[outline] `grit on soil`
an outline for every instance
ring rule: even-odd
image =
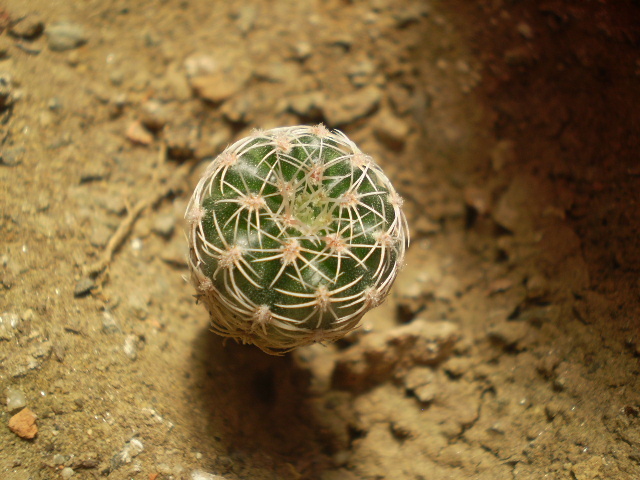
[[[640,8],[637,2],[400,0],[99,1],[7,0],[0,10],[0,262],[0,390],[8,405],[0,410],[0,478],[8,480],[67,478],[391,480],[486,479],[640,479],[640,155]],[[334,345],[306,347],[284,357],[269,357],[254,347],[225,342],[208,331],[208,317],[187,282],[182,217],[188,198],[209,158],[252,129],[320,122],[343,131],[382,165],[404,198],[413,238],[405,266],[387,302],[366,316],[359,332]]]

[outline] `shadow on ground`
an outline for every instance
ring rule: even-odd
[[[254,346],[239,345],[205,330],[196,337],[192,355],[193,400],[200,414],[193,418],[202,434],[202,442],[218,442],[219,450],[228,452],[228,458],[220,457],[215,461],[217,469],[233,468],[234,473],[239,474],[246,469],[263,469],[272,475],[277,471],[277,478],[308,478],[330,467],[329,457],[322,451],[330,451],[332,442],[327,433],[319,424],[311,402],[309,390],[310,372],[299,366],[291,355],[280,357],[266,355]]]

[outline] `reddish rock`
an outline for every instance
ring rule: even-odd
[[[36,423],[36,414],[26,407],[18,413],[11,417],[8,424],[10,430],[20,437],[27,439],[32,439],[37,435],[38,429]]]
[[[129,126],[126,133],[126,136],[131,142],[142,145],[150,145],[153,141],[153,135],[147,130],[143,127],[140,121],[133,121]]]

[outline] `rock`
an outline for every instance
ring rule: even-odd
[[[237,72],[217,72],[212,74],[198,76],[190,78],[190,85],[197,96],[204,100],[215,104],[220,103],[242,90],[250,75],[247,73],[234,74]]]
[[[597,455],[593,455],[587,460],[579,462],[572,466],[571,472],[576,480],[596,480],[602,478],[602,472],[607,463],[603,457]]]
[[[26,399],[24,394],[21,390],[14,388],[9,387],[6,391],[6,396],[7,410],[12,413],[21,409],[26,406]]]
[[[522,340],[526,337],[529,332],[530,328],[527,323],[514,321],[507,321],[494,326],[490,327],[487,333],[488,337],[495,342],[501,344],[506,348],[513,348]]]
[[[152,229],[153,232],[167,239],[171,237],[175,229],[176,221],[175,215],[171,214],[166,214],[157,216],[153,224]]]
[[[491,213],[493,218],[498,224],[511,232],[518,234],[530,234],[534,228],[535,224],[534,221],[536,216],[541,214],[550,202],[547,198],[547,186],[533,176],[521,175],[513,178],[507,189],[500,197],[497,203]]]
[[[23,158],[25,153],[25,149],[21,147],[16,147],[12,148],[8,148],[4,149],[0,152],[0,164],[7,166],[16,166],[22,163]]]
[[[136,144],[143,145],[149,145],[153,142],[154,138],[152,134],[141,125],[143,124],[139,121],[134,121],[128,127],[125,135],[127,139]]]
[[[287,99],[287,108],[292,112],[300,116],[307,117],[316,117],[321,115],[326,101],[326,95],[320,91],[315,91],[293,96]]]
[[[185,160],[193,157],[198,146],[199,135],[199,131],[196,126],[189,124],[181,125],[169,125],[164,132],[164,137],[167,147],[167,154],[170,158],[178,160]]]
[[[188,78],[191,78],[211,74],[215,72],[219,69],[219,64],[212,55],[196,53],[186,58],[184,62],[184,67]]]
[[[136,438],[132,438],[129,442],[127,442],[123,449],[112,458],[111,462],[111,466],[112,470],[114,470],[125,464],[131,463],[133,458],[137,456],[144,450],[144,446],[142,442]]]
[[[67,480],[72,477],[75,473],[73,469],[69,467],[66,467],[62,469],[60,473],[61,478]]]
[[[20,437],[26,439],[32,439],[37,435],[38,431],[36,423],[36,415],[29,408],[25,408],[10,418],[8,425],[11,431]]]
[[[18,332],[18,328],[20,324],[20,317],[16,313],[10,312],[5,312],[0,315],[0,340],[10,340],[14,338]]]
[[[48,27],[46,32],[48,39],[48,46],[53,51],[63,51],[75,49],[87,43],[88,39],[84,27],[78,24],[70,22],[59,22],[53,24]]]
[[[203,470],[197,469],[199,470],[193,470],[190,474],[190,480],[226,480],[225,477],[207,472]]]
[[[299,64],[292,62],[279,62],[271,62],[256,66],[255,74],[258,77],[265,80],[276,83],[284,83],[288,81],[292,78],[299,78],[301,75]]]
[[[44,30],[44,23],[39,15],[35,14],[30,14],[25,17],[10,27],[9,32],[12,36],[28,40],[34,40],[42,34]]]
[[[102,317],[102,329],[103,333],[107,334],[111,334],[119,332],[120,330],[119,326],[114,316],[110,312],[104,311]]]
[[[159,131],[167,124],[170,119],[169,113],[163,104],[154,100],[148,100],[141,107],[141,114],[140,121],[144,127],[152,131]]]
[[[79,298],[77,297],[82,297],[88,295],[95,286],[94,280],[88,277],[82,277],[76,284],[74,288],[74,297]]]
[[[91,244],[95,247],[101,248],[106,246],[113,233],[111,229],[106,224],[100,223],[93,227],[90,238],[89,239]]]
[[[432,369],[428,367],[422,367],[418,366],[411,369],[402,379],[404,385],[407,390],[412,391],[419,400],[424,403],[431,403],[436,397],[440,386],[435,383],[436,377]]]
[[[310,57],[313,51],[312,45],[308,42],[304,41],[301,41],[291,46],[293,58],[299,61],[305,60]]]
[[[467,186],[464,190],[464,200],[466,205],[474,210],[481,215],[486,215],[490,210],[492,200],[491,199],[491,193],[486,189],[473,186]]]
[[[324,112],[327,121],[330,126],[338,126],[350,123],[371,113],[378,105],[382,97],[382,92],[378,87],[371,85],[370,86],[360,89],[352,93],[339,98],[330,99],[325,105]]]
[[[138,340],[139,342],[138,336],[131,334],[126,336],[123,346],[123,351],[128,358],[132,361],[136,360],[138,356]]]
[[[382,110],[373,121],[374,134],[384,145],[393,150],[401,150],[403,149],[409,133],[410,129],[407,123],[387,110]]]

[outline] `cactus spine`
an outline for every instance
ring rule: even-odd
[[[322,125],[289,127],[258,131],[230,146],[211,162],[197,186],[187,209],[190,249],[189,260],[192,282],[211,316],[212,328],[216,333],[256,345],[267,353],[279,354],[309,343],[337,340],[355,328],[364,314],[385,298],[398,272],[409,240],[407,223],[401,208],[401,199],[379,167],[340,131],[331,132]]]

